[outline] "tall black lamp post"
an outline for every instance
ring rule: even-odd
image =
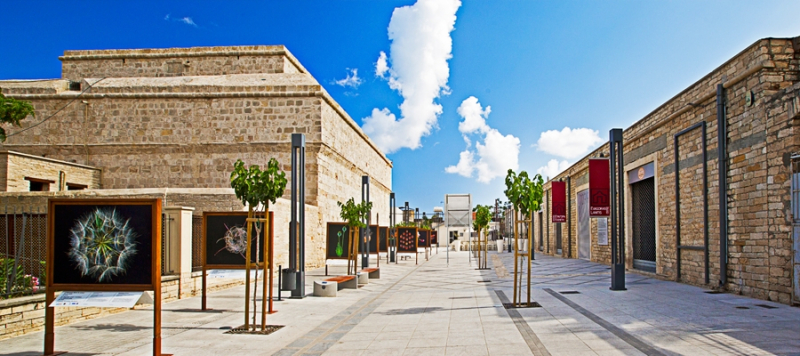
[[[366,228],[360,230],[362,262],[362,268],[366,268],[369,267],[369,245],[371,210],[368,214],[366,219],[362,223],[366,224]],[[369,193],[369,176],[362,176],[362,202],[370,202]]]
[[[291,211],[290,233],[289,244],[289,268],[295,272],[296,284],[291,293],[292,298],[305,298],[305,276],[304,249],[305,227],[305,211],[304,207],[305,199],[305,139],[304,134],[292,134],[292,148],[291,159],[292,175],[291,202],[292,206]]]
[[[612,129],[610,132],[610,183],[611,205],[611,217],[609,230],[611,230],[611,255],[612,259],[611,290],[620,291],[626,290],[625,285],[625,257],[624,228],[624,198],[623,135],[623,129]]]

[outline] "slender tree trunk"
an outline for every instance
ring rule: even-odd
[[[261,222],[255,222],[256,238],[256,247],[255,251],[256,255],[255,258],[256,262],[253,295],[253,314],[252,318],[253,322],[253,330],[257,329],[256,328],[257,312],[257,296],[259,273],[258,275],[259,267],[259,262],[264,262],[259,259],[259,251],[261,251],[260,240],[261,226]],[[254,217],[260,217],[260,211],[257,211]],[[248,245],[248,250],[250,247]]]

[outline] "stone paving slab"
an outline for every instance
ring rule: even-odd
[[[224,335],[225,328],[243,324],[243,287],[210,293],[208,306],[216,310],[199,312],[199,297],[163,304],[163,351],[177,355],[650,355],[749,355],[800,354],[800,310],[790,306],[728,294],[707,294],[704,289],[632,273],[626,275],[628,291],[610,291],[609,266],[584,261],[537,255],[531,276],[531,299],[541,304],[540,308],[505,309],[502,304],[513,296],[513,256],[508,253],[489,253],[491,270],[479,270],[466,252],[449,252],[449,261],[443,249],[415,265],[414,259],[390,265],[381,260],[381,277],[356,290],[341,290],[336,298],[291,299],[273,303],[278,312],[268,316],[268,324],[286,326],[271,335]],[[56,348],[78,355],[150,355],[152,335],[152,310],[141,309],[56,328]],[[42,332],[0,341],[0,355],[40,355],[42,347]],[[307,291],[311,292],[314,280],[324,279],[324,269],[308,272]],[[344,267],[330,266],[330,275],[344,273]]]

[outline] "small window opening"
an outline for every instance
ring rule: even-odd
[[[72,91],[80,91],[81,89],[81,82],[71,81],[69,83],[69,90]]]
[[[66,183],[67,189],[68,190],[84,190],[88,188],[88,186],[86,185],[71,183]]]
[[[55,181],[26,177],[25,176],[25,180],[29,181],[29,191],[50,191],[50,184],[55,183]]]

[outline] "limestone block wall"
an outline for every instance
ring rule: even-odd
[[[195,207],[197,215],[208,209],[225,210],[242,209],[229,192],[212,192],[220,189],[229,191],[231,170],[236,159],[263,166],[274,156],[290,179],[290,139],[293,132],[306,135],[306,173],[307,261],[310,267],[324,263],[324,231],[326,221],[339,221],[337,202],[360,196],[361,175],[371,176],[371,199],[383,225],[388,224],[388,196],[391,189],[391,163],[332,98],[283,46],[244,46],[177,49],[66,51],[62,58],[64,79],[32,82],[0,81],[3,94],[33,102],[38,117],[49,117],[47,121],[8,139],[0,148],[101,168],[100,186],[110,191],[97,193],[123,196],[129,194],[161,196],[172,205]],[[276,205],[277,219],[287,223],[286,231],[276,230],[276,237],[288,232],[288,204],[283,200]],[[75,89],[75,81],[81,81],[80,90]],[[25,120],[24,128],[36,122]],[[290,199],[288,186],[283,198]]]
[[[302,73],[307,72],[284,46],[233,46],[229,47],[207,47],[117,50],[79,50],[65,51],[64,56],[58,57],[62,62],[62,78],[80,82],[83,78],[124,77],[156,77],[259,73]]]
[[[88,99],[88,104],[66,110],[46,123],[17,136],[11,137],[1,146],[35,155],[55,158],[104,168],[101,185],[109,189],[122,189],[168,187],[190,187],[213,188],[229,187],[229,177],[235,161],[240,158],[247,164],[265,165],[271,157],[278,159],[285,171],[290,172],[290,135],[296,132],[305,133],[309,142],[319,141],[320,134],[319,105],[320,99],[316,98],[190,99],[172,98],[143,100],[119,98],[115,99]],[[316,202],[316,164],[314,155],[306,155],[307,171],[306,202]],[[67,103],[58,99],[34,99],[33,103],[40,116],[48,115]]]
[[[326,101],[322,106],[322,140],[327,144],[320,153],[319,167],[320,171],[319,187],[321,196],[320,207],[325,213],[328,221],[341,221],[339,214],[340,210],[336,204],[337,201],[344,202],[352,197],[360,203],[361,195],[361,177],[367,174],[370,178],[370,199],[373,203],[372,220],[374,224],[377,215],[380,225],[388,226],[389,218],[389,194],[391,190],[391,163],[361,131],[352,129],[354,124],[351,118]]]
[[[624,152],[626,228],[625,237],[627,267],[632,268],[632,203],[627,173],[651,162],[655,164],[656,238],[656,275],[668,279],[677,279],[676,226],[680,225],[682,246],[703,246],[702,134],[699,128],[679,137],[678,175],[680,182],[680,201],[675,201],[676,174],[674,137],[676,133],[702,122],[706,125],[707,180],[710,286],[718,286],[720,279],[720,237],[716,85],[724,82],[727,126],[727,163],[728,253],[726,289],[754,297],[789,303],[792,283],[791,260],[790,157],[800,149],[793,123],[797,116],[798,60],[798,39],[771,39],[758,41],[624,131]],[[682,250],[680,281],[693,284],[705,284],[703,251]],[[609,153],[605,144],[553,179],[571,177],[573,183],[581,179],[589,158]],[[610,264],[610,246],[597,246],[595,238],[597,226],[592,220],[592,260]],[[573,209],[573,251],[576,246],[576,192],[574,183],[569,196]],[[548,245],[551,255],[555,250],[555,230],[550,222]],[[675,219],[678,205],[681,213],[680,222]]]
[[[49,187],[51,191],[66,190],[68,184],[75,184],[85,186],[89,189],[100,189],[101,169],[57,160],[10,151],[0,151],[0,187],[5,191],[30,191],[29,181],[25,177],[54,181]]]

